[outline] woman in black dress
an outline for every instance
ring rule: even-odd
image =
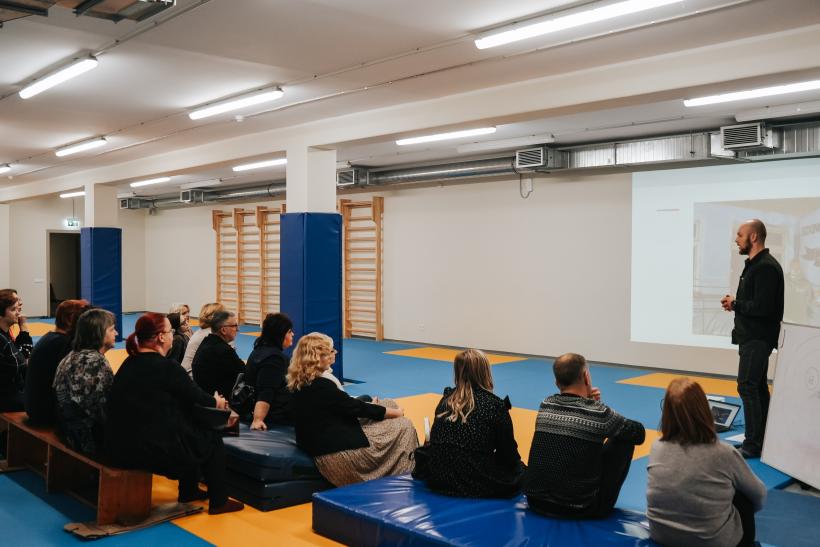
[[[209,498],[209,514],[218,514],[242,510],[243,504],[228,497],[225,478],[225,452],[220,434],[193,421],[194,405],[225,409],[227,404],[224,398],[211,396],[197,387],[179,364],[165,357],[172,344],[173,333],[170,323],[163,314],[147,313],[138,318],[134,332],[127,339],[126,348],[129,355],[116,374],[109,393],[106,432],[106,448],[112,462],[123,467],[145,469],[179,481],[179,502]],[[203,474],[208,485],[207,494],[199,489],[198,481]]]
[[[418,457],[414,477],[425,480],[430,488],[443,494],[467,497],[512,497],[520,492],[524,468],[513,433],[513,427],[509,411],[511,406],[508,398],[502,399],[492,392],[493,383],[488,360],[480,350],[468,349],[458,354],[454,361],[455,388],[445,388],[444,395],[436,409],[436,417],[430,432],[430,443],[422,450],[430,455],[427,459]]]

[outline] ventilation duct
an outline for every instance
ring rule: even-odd
[[[544,146],[520,150],[515,151],[515,168],[518,170],[532,170],[536,171],[562,169],[567,167],[569,156],[568,152]]]
[[[820,156],[820,123],[791,124],[767,129],[772,135],[772,141],[778,144],[774,147],[737,152],[740,158],[750,161],[765,161]]]
[[[751,123],[749,124],[741,124],[721,127],[722,145],[724,149],[731,150],[741,150],[758,149],[762,148],[769,149],[776,148],[778,144],[777,134],[765,128],[762,123]]]
[[[353,167],[348,169],[344,169],[337,171],[337,179],[336,183],[337,187],[344,187],[363,186],[369,183],[369,173],[367,169],[357,167]]]
[[[154,16],[175,5],[176,0],[2,0],[0,4],[0,27],[4,22],[31,15],[47,17],[49,9],[56,4],[64,8],[72,9],[75,16],[87,16],[109,20],[115,23],[126,19],[139,22]]]
[[[369,180],[369,184],[394,184],[411,182],[418,183],[454,179],[506,175],[515,174],[512,157],[492,159],[479,160],[404,169],[377,171],[371,171]]]

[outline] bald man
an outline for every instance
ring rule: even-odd
[[[766,226],[758,219],[751,219],[740,225],[735,242],[739,250],[739,254],[748,256],[740,278],[735,298],[728,294],[720,300],[724,310],[735,312],[732,343],[739,346],[738,391],[743,402],[745,423],[745,439],[740,449],[743,458],[757,458],[761,453],[769,402],[767,375],[769,356],[778,343],[779,332],[784,310],[784,278],[781,266],[765,246]]]

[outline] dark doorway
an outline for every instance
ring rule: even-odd
[[[80,299],[81,290],[80,234],[75,232],[49,232],[49,290],[50,296],[49,315],[53,317],[60,302],[70,299]]]

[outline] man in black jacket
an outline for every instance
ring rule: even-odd
[[[736,242],[740,254],[748,256],[738,284],[736,296],[726,295],[720,300],[724,310],[735,312],[734,327],[731,342],[739,347],[738,391],[743,402],[745,425],[745,440],[739,450],[745,458],[759,457],[761,453],[770,398],[767,380],[769,356],[777,344],[784,308],[784,278],[781,266],[765,247],[766,227],[759,219],[753,219],[742,223],[737,232]]]
[[[212,394],[216,393],[229,398],[238,374],[245,371],[245,364],[230,344],[236,338],[238,331],[238,324],[236,315],[225,310],[214,314],[211,324],[211,333],[202,342],[197,350],[192,363],[193,380],[207,393]]]

